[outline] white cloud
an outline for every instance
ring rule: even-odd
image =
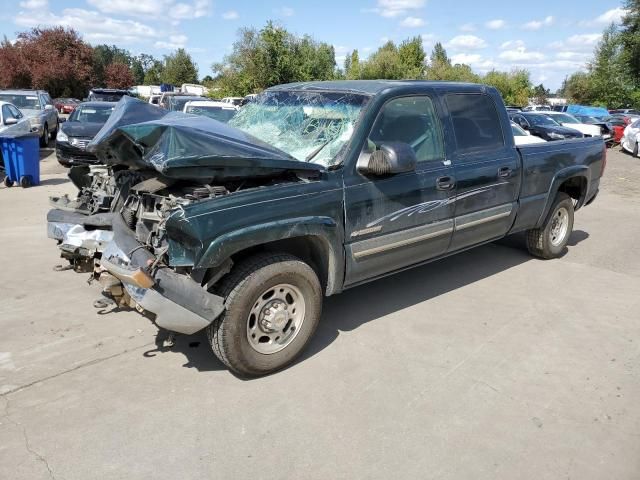
[[[273,11],[278,15],[279,15],[283,17],[290,17],[294,15],[295,13],[294,9],[290,7],[286,6],[283,6]]]
[[[108,14],[117,14],[125,16],[135,16],[149,18],[158,18],[162,19],[167,18],[176,21],[200,18],[211,14],[212,4],[211,0],[197,0],[187,3],[176,0],[111,0],[107,1],[103,0],[87,0],[89,4],[101,11]]]
[[[544,54],[540,52],[536,51],[527,51],[525,47],[523,46],[513,49],[504,51],[499,54],[499,58],[508,62],[529,63],[541,62],[546,58]]]
[[[535,20],[525,23],[522,27],[528,30],[538,30],[544,27],[550,26],[554,24],[555,20],[553,16],[548,16],[542,20]]]
[[[561,51],[556,54],[556,58],[563,60],[581,60],[586,62],[590,55],[586,53],[582,52],[566,51]]]
[[[237,11],[231,10],[226,12],[225,11],[222,15],[222,18],[226,20],[235,20],[239,18],[239,15]]]
[[[481,49],[486,48],[487,44],[485,40],[481,38],[474,35],[458,35],[450,40],[447,45],[449,47],[455,50],[476,49]]]
[[[426,0],[377,0],[377,7],[370,10],[384,17],[391,18],[406,15],[409,11],[422,9],[426,5]]]
[[[20,7],[31,10],[40,9],[44,9],[48,7],[48,0],[26,0],[19,3]]]
[[[432,46],[435,42],[436,37],[435,34],[430,33],[426,33],[421,35],[422,42],[424,47],[428,47]]]
[[[504,28],[506,26],[506,22],[504,20],[500,19],[495,19],[485,23],[486,28],[493,30],[496,30]]]
[[[131,20],[122,20],[111,18],[97,12],[73,8],[63,10],[61,14],[57,15],[47,11],[23,13],[15,18],[15,23],[20,26],[33,27],[41,25],[52,26],[60,26],[73,28],[80,32],[87,41],[94,43],[107,42],[134,43],[144,40],[155,39],[161,35],[154,28],[140,22]]]
[[[525,46],[524,42],[521,40],[511,40],[505,42],[500,45],[500,49],[503,50],[519,48],[524,48]]]
[[[620,7],[613,9],[609,10],[596,18],[593,23],[597,24],[606,25],[613,23],[619,24],[624,16],[628,13],[626,10]]]
[[[482,55],[476,54],[458,53],[460,54],[455,54],[451,56],[451,60],[452,64],[476,64],[482,60]]]
[[[162,49],[173,50],[180,48],[184,48],[188,40],[188,37],[184,35],[170,35],[168,41],[161,40],[154,43],[154,47]]]
[[[468,23],[461,25],[459,28],[460,31],[467,32],[473,32],[477,29],[476,28],[475,24],[471,23]]]
[[[416,17],[408,16],[399,24],[403,27],[412,28],[416,28],[424,26],[425,24],[424,20],[420,18]]]
[[[602,38],[602,33],[594,33],[592,34],[577,34],[570,37],[566,40],[566,44],[570,46],[586,48],[592,49]]]

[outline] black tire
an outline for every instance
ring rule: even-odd
[[[231,273],[224,279],[216,292],[224,297],[226,309],[223,314],[207,328],[207,335],[214,353],[230,370],[242,376],[250,377],[264,375],[281,369],[293,361],[303,349],[317,328],[321,312],[323,294],[320,283],[316,274],[312,268],[298,258],[287,254],[267,253],[250,257],[235,266]],[[249,342],[247,330],[250,313],[254,303],[268,289],[282,283],[293,285],[301,291],[305,304],[305,314],[299,330],[288,345],[278,352],[267,354],[259,353]]]
[[[27,188],[31,186],[31,181],[30,177],[26,176],[22,176],[19,182],[21,187],[23,188]]]
[[[43,134],[40,138],[40,146],[43,148],[47,147],[50,139],[48,126],[45,122],[45,124],[43,127]]]
[[[530,253],[537,257],[545,259],[551,259],[560,257],[565,249],[573,229],[574,219],[574,209],[573,200],[566,194],[561,192],[557,194],[548,215],[542,227],[538,229],[531,229],[526,232],[527,247]],[[566,232],[560,234],[561,238],[554,234],[554,228],[557,224],[559,217],[563,215],[563,210],[567,215],[567,224]]]
[[[639,146],[638,141],[636,141],[632,154],[633,157],[638,157],[639,150]]]
[[[12,187],[14,182],[8,177],[10,176],[5,176],[4,180],[3,181],[4,184],[7,188]]]

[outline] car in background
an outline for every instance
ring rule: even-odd
[[[242,106],[245,102],[243,97],[225,97],[221,99],[221,102],[231,104],[238,107]]]
[[[148,103],[155,105],[159,105],[160,100],[162,95],[160,94],[153,94],[149,96]]]
[[[560,112],[551,111],[544,113],[560,125],[568,128],[572,128],[581,132],[586,136],[602,136],[605,140],[612,137],[611,132],[607,129],[604,133],[599,125],[583,123],[577,118],[571,114]]]
[[[614,109],[609,111],[610,114],[623,114],[640,115],[640,110],[634,109]]]
[[[68,114],[72,113],[80,102],[78,100],[70,98],[57,98],[52,101],[57,111],[61,114]]]
[[[208,117],[221,122],[226,123],[235,115],[239,108],[231,104],[217,101],[188,101],[184,107],[183,112],[186,113],[204,116]]]
[[[525,112],[542,111],[550,111],[552,110],[550,106],[546,105],[531,105],[526,107],[525,107],[521,110]]]
[[[640,119],[627,126],[624,131],[623,136],[621,140],[621,145],[622,149],[628,152],[632,153],[633,156],[637,157],[639,153],[640,120]]]
[[[553,105],[552,107],[552,111],[559,112],[566,112],[568,109],[568,105]]]
[[[255,101],[258,96],[258,94],[249,94],[244,97],[242,105]]]
[[[546,143],[546,141],[539,137],[532,135],[528,132],[515,123],[511,121],[511,126],[512,132],[514,136],[514,141],[516,146],[533,144],[540,143]]]
[[[25,117],[29,118],[31,126],[31,130],[38,133],[41,147],[46,147],[52,134],[57,133],[59,124],[58,114],[48,93],[42,90],[20,89],[13,89],[11,90],[0,90],[0,101],[11,103],[20,110]]]
[[[59,163],[63,166],[68,167],[79,164],[94,164],[98,162],[97,157],[85,149],[106,122],[111,114],[116,104],[115,102],[108,102],[98,101],[96,102],[85,102],[80,104],[70,116],[68,120],[62,124],[56,138],[56,156]]]
[[[546,114],[548,112],[521,112],[511,116],[512,121],[517,124],[525,130],[534,135],[548,141],[552,141],[579,138],[584,138],[583,134],[577,130],[561,126]]]
[[[90,90],[87,101],[93,102],[98,101],[113,102],[117,102],[124,96],[130,94],[129,90],[123,89],[96,88]]]
[[[10,103],[0,101],[0,136],[5,135],[25,135],[31,133],[31,124],[28,118],[14,105]]]
[[[204,97],[176,92],[167,92],[162,94],[158,104],[160,107],[170,111],[183,111],[185,104],[190,101],[208,101],[208,98]]]

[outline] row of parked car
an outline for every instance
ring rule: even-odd
[[[575,138],[601,136],[604,140],[608,147],[618,143],[625,150],[638,156],[638,131],[640,127],[640,115],[631,110],[617,111],[609,111],[606,115],[598,116],[582,114],[574,114],[538,107],[528,107],[521,109],[514,107],[508,107],[508,114],[512,121],[512,129],[518,145]]]

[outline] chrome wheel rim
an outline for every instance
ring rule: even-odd
[[[278,284],[266,290],[255,300],[247,320],[247,338],[252,348],[260,354],[272,354],[280,351],[288,346],[294,339],[300,330],[304,320],[306,307],[304,297],[298,288],[290,284]]]
[[[559,246],[564,240],[568,232],[569,224],[569,215],[568,211],[565,207],[561,207],[556,211],[552,220],[551,229],[550,231],[551,243],[554,246]]]

